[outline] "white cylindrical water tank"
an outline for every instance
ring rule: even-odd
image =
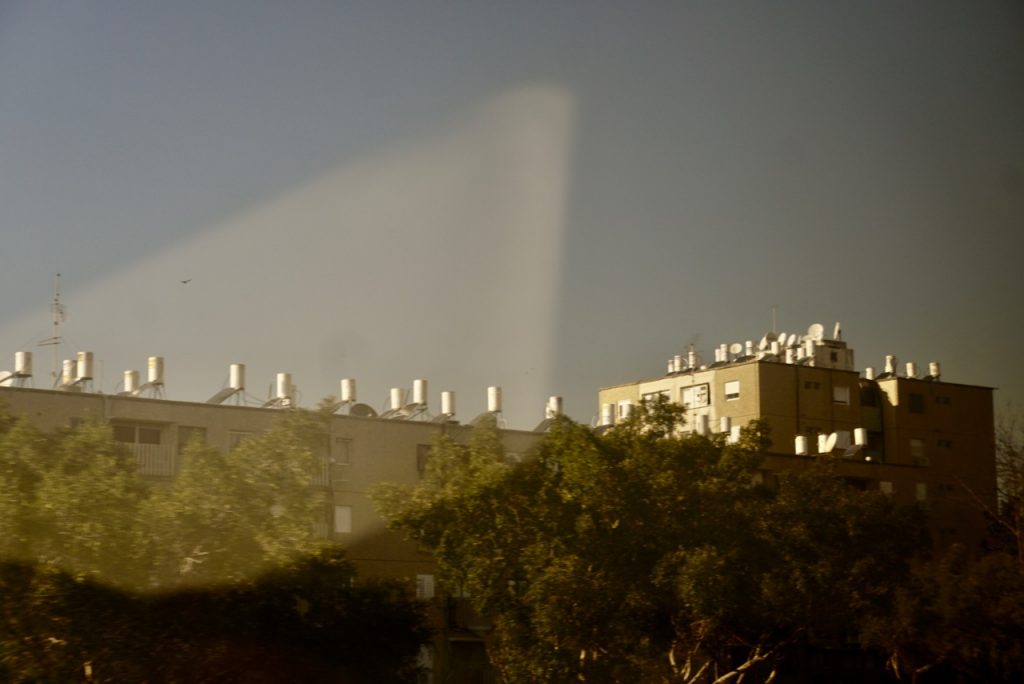
[[[941,376],[940,362],[933,361],[929,363],[929,377],[935,380],[939,380]]]
[[[88,351],[81,351],[77,353],[77,364],[76,379],[93,379],[93,353]]]
[[[126,370],[123,375],[124,379],[124,392],[129,393],[133,393],[139,389],[140,372],[136,370]]]
[[[865,378],[868,380],[875,380],[875,369],[872,367],[865,367]]]
[[[390,389],[390,405],[391,409],[399,409],[404,406],[405,394],[404,388],[395,387]]]
[[[487,389],[487,407],[488,412],[495,413],[501,412],[502,408],[502,395],[500,386],[489,386]]]
[[[785,350],[785,363],[789,364],[793,364],[795,360],[794,357],[794,350],[788,346]]]
[[[293,391],[291,374],[287,372],[279,372],[276,376],[276,399],[292,399]]]
[[[236,363],[229,366],[229,389],[240,391],[245,389],[245,364]]]
[[[696,416],[696,432],[701,435],[705,435],[708,433],[709,425],[709,417],[705,413],[700,415]]]
[[[697,364],[697,356],[695,351],[691,349],[687,354],[687,368],[695,368]]]
[[[770,342],[769,348],[772,355],[778,356],[780,352],[780,345],[777,339]]]
[[[456,396],[454,391],[443,391],[441,394],[441,414],[447,416],[454,416],[456,412]]]
[[[914,362],[908,362],[905,364],[906,370],[906,374],[908,378],[917,378],[917,364]]]
[[[731,417],[727,416],[721,416],[720,419],[720,432],[725,433],[730,432],[731,428]]]
[[[678,354],[673,357],[673,362],[674,372],[681,372],[683,368],[683,358],[681,354]]]
[[[827,444],[829,435],[824,433],[819,433],[817,439],[818,443],[817,448],[817,453],[822,454],[827,453]]]
[[[734,444],[739,442],[741,435],[741,426],[736,425],[731,427],[728,440],[729,442]]]
[[[15,352],[15,375],[21,377],[28,377],[32,376],[32,352],[23,351]]]
[[[675,366],[674,359],[670,358],[667,362],[667,374],[671,374],[675,372]]]
[[[293,394],[293,387],[291,374],[287,372],[280,372],[276,374],[276,398],[281,399],[291,399]]]
[[[893,355],[885,355],[885,365],[884,374],[895,375],[896,371],[896,357]]]
[[[164,385],[164,358],[160,356],[150,356],[148,359],[148,382],[154,385]]]
[[[726,343],[722,343],[719,348],[719,352],[721,361],[725,362],[729,361],[729,357],[728,344]]]
[[[340,380],[340,401],[348,403],[355,402],[357,398],[356,381],[354,378],[345,378]]]
[[[427,379],[415,379],[413,382],[413,403],[419,406],[424,406],[428,403],[427,384]]]
[[[547,403],[545,413],[545,418],[553,418],[562,414],[563,406],[563,398],[560,396],[550,396]]]
[[[867,432],[865,428],[860,427],[854,429],[854,443],[859,446],[867,446]]]
[[[72,384],[75,379],[76,362],[70,359],[65,359],[62,363],[62,384],[67,385]]]
[[[794,442],[795,454],[800,455],[808,455],[807,442],[807,438],[802,435],[796,435]]]
[[[807,339],[804,344],[804,355],[809,358],[815,358],[815,339]]]
[[[615,405],[611,403],[605,403],[601,405],[600,422],[600,426],[610,426],[615,424]]]
[[[748,339],[745,343],[745,348],[744,352],[745,356],[752,356],[754,353],[754,342]]]

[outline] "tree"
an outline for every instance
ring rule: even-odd
[[[155,491],[143,507],[144,537],[154,564],[150,582],[158,586],[249,580],[268,569],[315,552],[327,542],[317,537],[314,522],[324,517],[325,493],[312,487],[314,473],[325,444],[324,415],[306,410],[284,413],[269,432],[249,437],[227,454],[194,442],[185,448],[181,470],[170,487]]]
[[[353,584],[354,572],[336,548],[290,562],[249,583],[185,589],[168,593],[137,595],[64,573],[49,566],[18,563],[0,563],[0,590],[6,599],[0,603],[0,677],[6,682],[177,682],[190,684],[227,681],[381,683],[414,681],[417,650],[428,638],[421,606],[395,584],[380,582]]]
[[[167,485],[150,486],[139,477],[133,454],[113,439],[109,426],[86,422],[48,435],[0,412],[0,680],[16,682],[121,681],[178,682],[266,681],[399,682],[413,679],[416,650],[428,639],[421,607],[393,583],[358,582],[340,550],[318,537],[315,524],[324,515],[324,493],[311,485],[326,443],[325,413],[289,410],[267,433],[253,436],[228,453],[190,443],[179,478]]]
[[[284,412],[269,432],[252,436],[227,454],[194,442],[186,448],[180,475],[168,486],[151,486],[140,477],[135,458],[124,445],[114,440],[109,425],[88,421],[44,435],[23,419],[0,419],[0,554],[3,558],[45,563],[68,572],[125,587],[150,588],[251,579],[268,568],[314,552],[325,542],[317,537],[314,523],[325,516],[324,492],[311,486],[325,443],[324,416],[307,410]]]
[[[916,565],[911,583],[899,590],[895,602],[896,610],[891,619],[871,624],[868,639],[889,654],[888,666],[897,678],[913,682],[942,681],[955,676],[976,681],[1024,681],[1024,443],[1020,422],[1007,418],[996,429],[995,441],[996,447],[997,504],[994,508],[975,492],[968,490],[974,501],[991,521],[987,552],[975,559],[964,547],[954,546],[937,560]]]
[[[390,525],[434,552],[443,581],[468,593],[476,608],[495,621],[488,647],[492,661],[507,681],[741,681],[745,676],[771,678],[786,652],[800,645],[846,645],[869,616],[882,615],[910,569],[907,559],[924,546],[918,511],[898,511],[884,494],[856,491],[841,482],[833,464],[823,463],[802,473],[781,477],[775,489],[761,484],[760,455],[769,444],[762,424],[751,424],[738,444],[680,432],[681,408],[664,402],[645,403],[633,417],[602,435],[565,419],[557,419],[534,455],[520,464],[506,463],[494,425],[479,426],[467,446],[442,439],[431,454],[423,482],[412,489],[395,485],[381,486],[371,493]]]

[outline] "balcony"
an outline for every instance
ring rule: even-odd
[[[177,471],[177,458],[174,448],[170,445],[132,443],[126,445],[136,456],[140,474],[147,477],[173,478]]]

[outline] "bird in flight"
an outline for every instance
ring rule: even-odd
[[[187,283],[191,282],[192,278],[189,278],[187,279],[179,281],[183,284],[189,284]]]

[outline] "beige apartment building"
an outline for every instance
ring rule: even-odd
[[[714,362],[702,362],[693,351],[670,358],[666,375],[600,389],[600,423],[607,426],[623,418],[642,400],[663,396],[686,407],[685,430],[707,434],[722,433],[733,440],[742,426],[755,418],[767,422],[773,444],[765,460],[764,477],[804,466],[822,455],[839,460],[843,476],[855,486],[878,489],[893,496],[898,503],[925,506],[937,545],[961,542],[976,550],[988,528],[979,504],[995,507],[995,462],[993,388],[944,382],[941,378],[939,363],[930,363],[926,374],[909,362],[901,372],[894,357],[887,357],[883,372],[868,368],[862,373],[855,369],[853,351],[841,338],[838,323],[831,339],[817,323],[802,335],[768,333],[758,342],[723,344],[714,350]]]
[[[468,439],[472,426],[459,423],[452,417],[454,397],[448,397],[439,417],[426,412],[425,398],[393,389],[393,408],[378,413],[353,399],[342,403],[330,420],[322,469],[314,477],[315,486],[324,488],[329,503],[323,520],[316,523],[322,535],[342,545],[360,576],[394,578],[408,583],[410,590],[433,603],[432,625],[438,633],[433,652],[423,654],[425,663],[434,673],[427,681],[469,682],[489,676],[481,634],[487,624],[469,609],[465,600],[447,597],[435,584],[433,559],[414,544],[387,530],[367,493],[372,485],[382,482],[414,484],[420,479],[430,447],[444,433],[459,441]],[[62,389],[36,389],[24,386],[0,386],[0,403],[11,415],[24,415],[43,430],[57,429],[91,417],[111,424],[115,438],[127,445],[137,457],[141,472],[147,479],[168,481],[176,475],[184,446],[197,435],[209,446],[227,451],[249,436],[266,431],[290,404],[285,381],[280,396],[261,407],[230,403],[241,396],[240,388],[223,390],[206,403],[165,400],[160,397],[160,374],[151,375],[157,382],[133,385],[124,393],[113,395],[89,392],[89,383],[77,381],[73,370],[62,382]],[[509,456],[525,454],[542,436],[536,432],[501,430]],[[500,414],[500,389],[490,388],[488,413]],[[425,392],[425,384],[418,380],[415,388]]]
[[[642,400],[662,396],[686,406],[686,430],[735,438],[743,425],[757,418],[768,423],[773,441],[761,476],[769,480],[781,471],[803,467],[822,456],[839,460],[843,477],[856,486],[881,490],[903,503],[927,506],[937,543],[961,542],[976,549],[987,527],[977,504],[995,505],[995,481],[992,388],[943,382],[936,363],[924,375],[911,363],[902,374],[891,357],[882,373],[855,370],[853,352],[835,331],[830,339],[817,324],[804,335],[767,334],[759,341],[719,346],[711,363],[700,360],[694,350],[671,358],[666,374],[599,390],[600,424],[606,426],[621,420]],[[433,601],[438,640],[428,660],[438,682],[492,681],[482,641],[488,622],[469,610],[464,600],[447,597],[436,585],[430,556],[386,528],[366,492],[379,482],[418,483],[431,445],[444,433],[459,441],[467,439],[472,427],[454,420],[454,397],[442,395],[440,415],[427,412],[425,382],[416,380],[410,397],[404,390],[392,390],[391,408],[380,413],[355,401],[354,381],[342,381],[339,406],[329,422],[326,453],[314,486],[323,487],[331,504],[319,524],[323,535],[343,545],[361,575],[402,579],[421,597]],[[17,355],[14,372],[0,379],[0,404],[44,429],[55,429],[89,417],[110,423],[116,438],[135,452],[143,476],[164,481],[176,476],[183,447],[197,435],[208,445],[228,451],[248,436],[268,430],[277,416],[292,405],[293,387],[287,374],[279,374],[275,399],[255,404],[244,396],[244,367],[233,365],[228,386],[203,403],[162,399],[162,359],[151,357],[147,384],[126,372],[123,392],[109,395],[91,391],[91,355],[84,352],[65,364],[58,390],[31,388],[31,356]],[[503,441],[509,454],[526,454],[542,437],[545,422],[534,431],[502,430]],[[488,388],[488,413],[500,414],[500,388]],[[560,412],[560,402],[552,398],[547,415]]]

